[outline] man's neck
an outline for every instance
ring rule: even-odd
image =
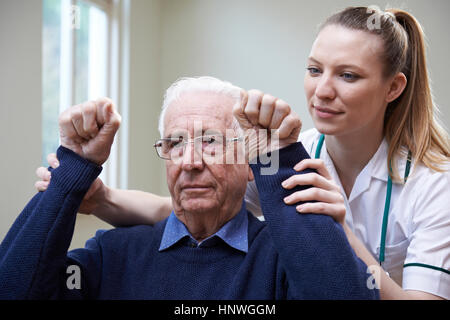
[[[382,129],[364,133],[358,132],[343,136],[326,136],[326,142],[327,150],[333,162],[342,185],[348,199],[356,179],[359,174],[367,164],[377,151],[383,139]]]

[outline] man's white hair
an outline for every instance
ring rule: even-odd
[[[164,122],[166,111],[170,104],[179,99],[182,94],[189,92],[208,92],[222,94],[229,96],[235,100],[235,103],[239,104],[241,99],[240,95],[241,89],[228,82],[220,80],[216,78],[207,76],[200,77],[184,77],[177,80],[167,89],[165,94],[161,112],[159,119],[159,123],[158,128],[162,139],[164,132]],[[233,117],[232,127],[238,134],[240,131],[240,127],[235,118]]]

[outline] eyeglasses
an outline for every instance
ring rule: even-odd
[[[215,134],[211,135],[208,135],[196,137],[193,139],[186,139],[182,136],[174,138],[164,138],[155,142],[154,146],[159,157],[165,160],[172,160],[181,158],[184,154],[185,148],[188,143],[194,143],[194,147],[197,152],[201,146],[202,155],[213,156],[219,156],[225,153],[227,145],[231,142],[242,141],[243,137],[228,138],[227,140],[222,134]]]

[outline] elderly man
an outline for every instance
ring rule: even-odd
[[[96,236],[87,242],[85,248],[67,252],[71,239],[77,210],[85,194],[100,172],[101,166],[107,159],[120,119],[111,102],[105,99],[72,107],[60,116],[61,147],[57,150],[60,166],[54,170],[48,190],[35,196],[17,219],[0,247],[0,298],[19,299],[73,298],[126,299],[362,299],[378,298],[378,291],[367,285],[367,268],[352,251],[341,228],[330,217],[314,215],[298,215],[294,208],[284,204],[285,191],[280,186],[281,182],[295,172],[291,168],[302,158],[309,157],[300,143],[296,143],[301,124],[285,104],[275,102],[273,110],[260,110],[256,99],[228,83],[212,78],[203,77],[183,79],[173,84],[166,94],[160,124],[162,138],[156,144],[159,156],[166,160],[166,175],[174,209],[169,218],[153,226],[138,226],[97,232]],[[244,160],[271,150],[247,133],[254,129],[262,129],[261,125],[252,125],[251,117],[263,119],[264,127],[272,130],[268,136],[271,141],[279,137],[279,170],[274,175],[262,175],[265,166],[259,159],[249,166],[242,158],[241,150],[246,150]],[[243,200],[247,182],[255,178],[260,194],[261,202],[266,222],[261,222],[246,210]],[[71,285],[68,276],[78,270],[81,277],[81,283]]]

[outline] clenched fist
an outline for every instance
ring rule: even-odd
[[[261,155],[274,150],[283,148],[297,141],[302,125],[300,118],[293,111],[287,103],[282,100],[257,90],[251,90],[249,91],[241,90],[241,104],[234,107],[233,114],[239,123],[245,134],[247,155],[249,160],[254,158],[258,155]]]
[[[95,101],[91,101],[70,107],[59,116],[59,127],[60,131],[61,145],[73,151],[82,157],[100,166],[108,159],[115,135],[120,125],[121,117],[116,111],[113,102],[107,98],[102,98]]]

